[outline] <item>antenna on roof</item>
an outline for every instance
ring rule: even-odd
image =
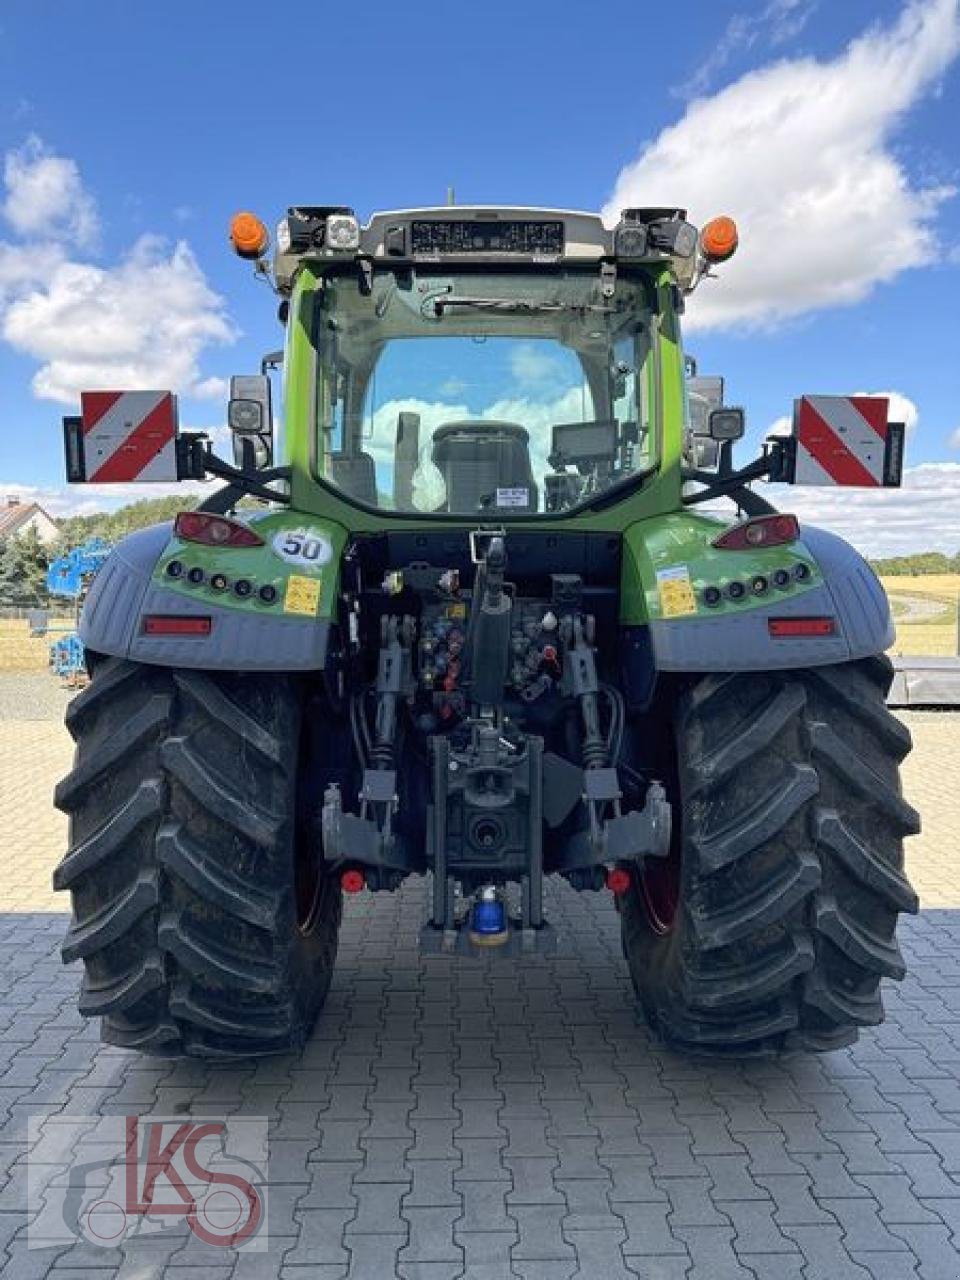
[[[455,205],[455,191],[453,186],[449,185],[447,188],[447,197],[446,202],[449,207]]]

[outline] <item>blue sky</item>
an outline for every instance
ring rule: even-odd
[[[613,209],[618,201],[688,204],[696,221],[726,211],[742,224],[739,257],[691,301],[687,340],[703,371],[724,373],[730,401],[745,404],[756,440],[806,391],[895,391],[911,421],[909,487],[900,495],[800,494],[789,504],[840,526],[871,550],[930,545],[960,548],[960,362],[957,349],[960,284],[960,87],[957,0],[688,1],[681,9],[617,2],[553,8],[519,2],[318,5],[266,11],[260,3],[134,5],[125,0],[7,0],[0,12],[0,154],[5,158],[0,210],[0,488],[33,492],[56,512],[101,498],[62,490],[59,421],[80,385],[177,385],[185,425],[214,427],[223,421],[222,379],[250,369],[281,339],[270,295],[228,251],[224,233],[231,211],[250,206],[272,224],[289,203],[347,203],[364,216],[374,209],[441,203],[451,183],[460,201]]]

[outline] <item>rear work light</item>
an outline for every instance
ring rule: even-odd
[[[208,636],[211,632],[213,620],[208,616],[170,615],[146,615],[143,620],[143,634],[153,636],[165,635],[186,636]]]
[[[238,521],[216,514],[198,511],[180,512],[175,519],[174,532],[180,539],[209,546],[236,547],[264,546],[264,540],[248,526]]]
[[[713,540],[712,544],[716,549],[735,550],[747,550],[788,544],[799,538],[799,524],[795,515],[777,513],[752,518],[737,524],[726,530]]]
[[[815,617],[768,618],[768,630],[771,637],[825,637],[835,634],[837,624],[832,616]]]

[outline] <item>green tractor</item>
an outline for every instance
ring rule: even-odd
[[[231,386],[232,464],[215,456],[205,436],[180,434],[169,392],[92,390],[63,428],[71,481],[223,479],[197,509],[123,540],[93,582],[81,620],[91,681],[66,714],[78,751],[55,801],[70,817],[69,849],[53,878],[74,905],[62,956],[84,961],[80,1012],[100,1017],[107,1042],[163,1055],[233,1057],[295,1050],[308,1036],[331,984],[344,893],[396,891],[410,875],[431,877],[422,946],[435,954],[522,958],[558,945],[544,911],[544,876],[615,896],[627,963],[645,1016],[672,1047],[731,1056],[844,1046],[883,1016],[879,982],[904,975],[895,922],[918,902],[903,873],[903,838],[919,828],[897,777],[910,735],[885,707],[893,632],[887,601],[873,571],[844,541],[773,509],[751,483],[899,484],[904,434],[881,397],[804,396],[795,403],[793,435],[767,440],[757,461],[737,470],[731,456],[745,419],[682,353],[680,325],[686,295],[736,248],[736,226],[720,217],[698,231],[678,208],[627,209],[613,229],[592,213],[456,206],[375,214],[364,227],[348,207],[293,207],[279,225],[272,260],[266,228],[250,213],[233,219],[232,245],[277,292],[286,346]],[[282,366],[282,431],[272,422],[272,374]]]

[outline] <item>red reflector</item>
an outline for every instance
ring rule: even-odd
[[[212,621],[210,617],[204,617],[177,615],[146,615],[143,620],[143,635],[183,635],[206,636],[211,633]]]
[[[231,547],[264,545],[263,539],[245,524],[227,517],[208,512],[191,511],[178,513],[173,527],[175,535],[181,539],[205,545]]]
[[[773,637],[810,636],[819,637],[834,635],[836,628],[835,619],[831,617],[797,617],[793,618],[768,618],[768,626],[769,634]]]
[[[795,515],[778,513],[753,518],[735,525],[725,531],[713,540],[712,545],[718,549],[743,550],[783,545],[795,541],[799,536],[799,524]]]
[[[340,878],[341,889],[346,893],[351,894],[360,892],[365,887],[365,878],[363,872],[357,869],[349,869],[342,872]]]
[[[607,871],[606,878],[606,886],[615,896],[621,896],[627,892],[631,886],[632,880],[630,872],[624,868],[616,867]]]

